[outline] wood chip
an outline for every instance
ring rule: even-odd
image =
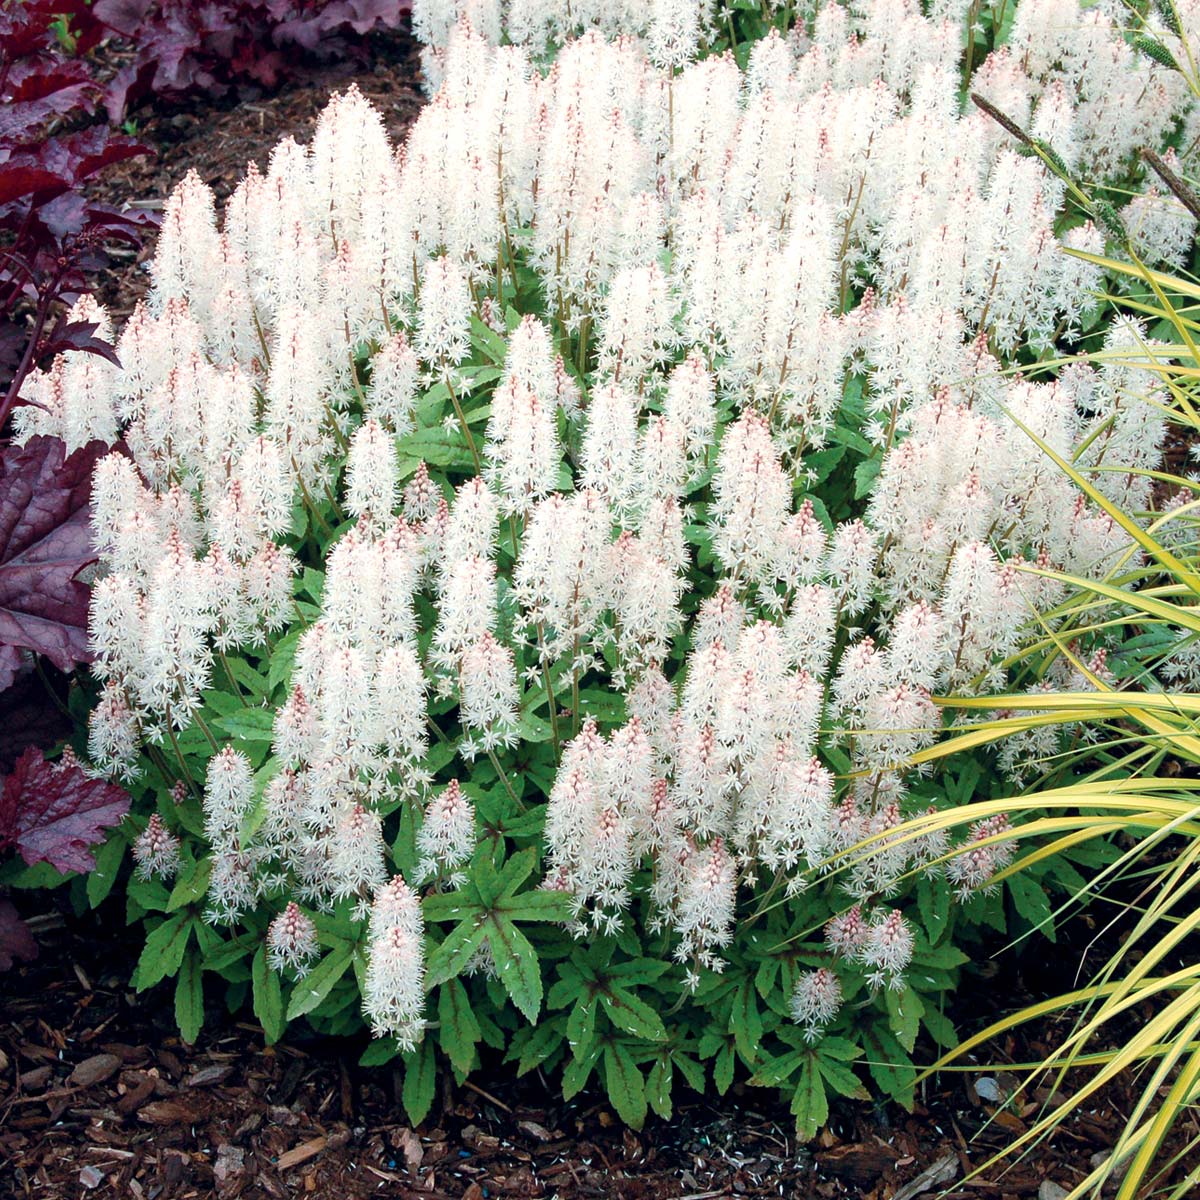
[[[175,1100],[164,1100],[145,1104],[138,1112],[138,1119],[154,1125],[190,1124],[196,1119],[197,1111],[193,1107]]]
[[[955,1153],[946,1153],[895,1193],[893,1200],[908,1200],[934,1188],[952,1181],[958,1175],[959,1163]]]
[[[819,1155],[817,1161],[822,1171],[841,1179],[863,1186],[876,1182],[886,1170],[892,1167],[899,1156],[894,1149],[874,1139],[866,1142],[843,1146]]]
[[[536,1121],[528,1120],[520,1120],[518,1124],[518,1128],[539,1142],[548,1142],[554,1140],[556,1135],[552,1133]]]
[[[322,1153],[328,1147],[329,1137],[321,1136],[300,1144],[282,1155],[276,1164],[279,1171],[284,1172],[304,1163]]]
[[[124,1116],[128,1116],[140,1108],[148,1101],[155,1091],[157,1082],[155,1078],[147,1074],[138,1073],[130,1085],[128,1090],[116,1103],[117,1111]]]
[[[92,1086],[111,1077],[121,1067],[121,1059],[114,1053],[98,1053],[78,1063],[67,1080],[70,1085],[84,1088]]]
[[[406,1163],[410,1171],[416,1170],[422,1163],[424,1156],[424,1150],[420,1139],[411,1128],[405,1128],[399,1131],[398,1135],[394,1140],[403,1154]]]
[[[185,1079],[185,1086],[193,1088],[211,1086],[222,1082],[230,1075],[232,1068],[228,1065],[212,1065],[199,1069]]]

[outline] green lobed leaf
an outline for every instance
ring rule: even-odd
[[[713,1081],[720,1095],[724,1095],[728,1090],[732,1082],[735,1064],[735,1045],[731,1041],[720,1049],[716,1056],[713,1068]]]
[[[735,995],[728,1028],[736,1039],[737,1045],[743,1056],[752,1062],[757,1058],[763,1035],[763,1023],[757,1002],[757,997],[752,980],[748,976],[741,981]]]
[[[427,1037],[415,1050],[404,1055],[406,1066],[402,1094],[402,1102],[406,1113],[413,1126],[418,1126],[430,1112],[435,1095],[436,1081],[435,1056],[432,1041]]]
[[[231,966],[241,961],[259,944],[260,940],[257,934],[246,934],[227,942],[218,938],[211,949],[205,949],[203,964],[205,969],[217,973],[223,973]]]
[[[254,1013],[262,1026],[267,1044],[273,1044],[281,1037],[286,1026],[279,975],[267,963],[265,945],[260,944],[254,956],[251,969]]]
[[[496,902],[495,909],[505,915],[508,919],[533,922],[567,922],[572,916],[572,899],[566,893],[536,889],[514,896],[502,897]]]
[[[536,849],[528,848],[508,856],[498,874],[496,899],[511,899],[518,888],[536,868],[538,855]],[[535,893],[549,896],[554,893]],[[511,910],[505,905],[505,910],[511,914]]]
[[[941,1048],[946,1049],[951,1049],[958,1045],[959,1040],[954,1025],[944,1013],[927,1004],[922,1020],[926,1029]]]
[[[886,1005],[888,1010],[890,1027],[905,1050],[911,1053],[914,1048],[921,1018],[926,1009],[917,992],[907,986],[902,992],[888,987],[886,994]]]
[[[267,680],[270,691],[274,692],[281,684],[290,680],[298,643],[304,631],[303,627],[297,626],[291,630],[275,644],[270,656]]]
[[[406,466],[411,473],[423,460],[428,466],[465,471],[473,470],[474,460],[460,430],[448,432],[439,426],[432,429],[417,429],[398,439],[398,450],[402,477]]]
[[[1019,872],[1007,877],[1006,884],[1015,909],[1031,926],[1038,929],[1041,934],[1053,940],[1054,930],[1052,909],[1045,888],[1026,873]]]
[[[198,952],[194,951],[185,956],[181,965],[176,983],[175,1000],[175,1017],[183,1041],[189,1045],[194,1044],[203,1025],[204,1013],[201,958]]]
[[[342,944],[329,951],[321,960],[294,988],[286,1012],[287,1021],[291,1021],[316,1009],[328,995],[350,966],[353,958],[353,945]]]
[[[865,1059],[872,1076],[882,1091],[890,1096],[907,1109],[911,1109],[916,1075],[911,1059],[895,1036],[878,1021],[863,1028]]]
[[[463,921],[453,929],[429,957],[426,969],[426,986],[428,990],[459,975],[482,944],[489,931],[488,923],[475,915]]]
[[[822,1077],[835,1092],[850,1099],[866,1100],[870,1098],[869,1093],[859,1078],[843,1061],[820,1053],[819,1048],[815,1063]]]
[[[671,963],[663,960],[640,957],[629,961],[606,966],[605,973],[608,978],[616,978],[628,983],[653,983],[670,969]]]
[[[951,907],[950,887],[945,880],[922,875],[917,882],[916,897],[926,934],[931,945],[936,945],[945,931],[949,922]]]
[[[481,1037],[480,1025],[476,1019],[466,990],[461,981],[455,977],[440,986],[438,1006],[439,1022],[439,1043],[453,1065],[464,1073],[470,1071],[474,1064],[476,1056],[476,1047]]]
[[[647,1075],[645,1088],[646,1098],[651,1109],[664,1120],[670,1120],[673,1112],[672,1099],[673,1075],[672,1061],[668,1054],[664,1054],[654,1061]]]
[[[636,1130],[642,1129],[647,1113],[647,1101],[643,1077],[628,1050],[620,1042],[612,1042],[604,1050],[605,1085],[608,1096],[617,1114],[627,1125]]]
[[[751,1082],[756,1086],[781,1086],[794,1075],[811,1052],[805,1048],[798,1048],[769,1059],[762,1064],[751,1078]]]
[[[126,889],[127,910],[136,905],[140,911],[128,917],[129,922],[149,911],[165,912],[169,899],[169,893],[161,881],[155,878],[145,879],[135,874],[130,880]],[[38,864],[43,867],[50,864]]]
[[[822,1056],[835,1058],[845,1062],[853,1061],[861,1057],[863,1052],[861,1048],[846,1038],[835,1036],[826,1036],[820,1043],[819,1051]]]
[[[272,743],[274,735],[274,709],[262,707],[244,707],[226,716],[219,717],[213,722],[218,728],[232,736],[235,740],[259,743]]]
[[[137,991],[142,991],[175,974],[180,968],[190,937],[194,918],[185,913],[176,913],[165,920],[149,933],[134,975],[134,984]]]
[[[564,1067],[561,1086],[563,1101],[569,1101],[581,1092],[591,1075],[599,1059],[603,1049],[602,1043],[595,1041],[589,1048],[586,1054],[572,1059]]]
[[[425,922],[460,922],[477,913],[482,913],[482,906],[472,894],[465,889],[451,892],[433,893],[422,899],[422,914]]]
[[[207,892],[212,870],[212,857],[205,856],[185,870],[177,879],[167,902],[167,912],[173,912],[185,906],[199,901]]]
[[[94,909],[99,906],[110,893],[117,879],[128,844],[124,836],[113,831],[104,844],[94,851],[95,866],[87,876],[86,893],[89,905]]]
[[[704,1064],[689,1055],[677,1051],[672,1054],[673,1063],[688,1084],[694,1091],[703,1094],[705,1090],[706,1080]]]
[[[600,1000],[607,1015],[614,1025],[625,1032],[648,1041],[666,1041],[667,1033],[660,1016],[647,1004],[631,992],[621,987],[610,986],[608,990],[600,994]]]
[[[882,457],[873,457],[860,462],[856,467],[854,473],[855,486],[854,491],[854,499],[859,500],[870,494],[880,473],[882,462]]]
[[[390,1036],[372,1040],[359,1058],[359,1065],[368,1067],[384,1065],[399,1056],[401,1052],[397,1040]]]
[[[579,999],[569,1015],[566,1028],[566,1034],[573,1058],[577,1059],[586,1055],[593,1044],[597,1003],[595,996]]]
[[[816,1063],[816,1055],[809,1055],[803,1062],[791,1103],[791,1111],[796,1119],[797,1137],[805,1142],[812,1140],[827,1120],[829,1113],[828,1102],[822,1077]]]
[[[518,1075],[524,1075],[544,1062],[562,1048],[564,1023],[561,1018],[542,1022],[535,1026],[527,1026],[520,1030],[518,1036],[527,1034],[520,1043],[520,1050],[517,1056],[518,1064]]]
[[[516,1006],[531,1023],[536,1021],[543,994],[543,988],[538,957],[531,943],[505,915],[495,911],[487,920],[487,935],[501,981]]]
[[[268,679],[249,665],[244,658],[234,656],[228,659],[230,670],[236,682],[240,684],[250,693],[250,697],[258,703],[262,703],[268,699],[273,688]]]
[[[779,973],[780,963],[779,958],[771,957],[760,962],[755,972],[755,987],[761,997],[766,999],[773,990]]]

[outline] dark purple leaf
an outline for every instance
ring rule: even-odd
[[[80,59],[48,59],[43,55],[13,63],[5,80],[5,96],[12,101],[26,101],[35,100],[78,84],[89,84],[95,93],[97,87],[86,64]]]
[[[37,222],[54,241],[60,242],[82,232],[86,223],[88,203],[80,191],[72,190],[64,190],[58,195],[40,204],[36,216]]]
[[[145,82],[152,74],[152,65],[136,62],[121,68],[109,83],[105,91],[104,107],[110,121],[115,124],[123,120],[131,99],[139,97],[144,90]]]
[[[103,33],[103,28],[93,17],[86,0],[23,0],[0,6],[0,56],[12,62],[40,52],[46,55],[53,55],[56,62],[62,59],[62,51],[50,25],[60,16],[68,17],[71,30],[77,34],[77,50],[84,54],[95,45]]]
[[[14,200],[39,193],[48,193],[60,191],[68,185],[67,180],[58,172],[24,163],[11,165],[6,163],[0,166],[0,205],[4,205]]]
[[[38,947],[31,932],[10,901],[6,899],[0,899],[0,971],[8,971],[13,965],[15,960],[33,961],[38,956]]]
[[[127,37],[135,37],[154,5],[152,0],[97,0],[92,9],[96,18],[115,31]]]
[[[111,83],[104,104],[114,120],[148,92],[162,99],[180,99],[197,89],[219,94],[239,80],[251,79],[270,87],[285,73],[312,59],[326,60],[335,55],[354,55],[359,49],[353,41],[380,27],[395,27],[412,5],[408,0],[187,0],[97,0],[95,15],[123,33],[134,44],[136,57]]]
[[[28,334],[24,325],[8,321],[0,321],[0,381],[10,379],[21,359]],[[6,272],[0,272],[0,280],[4,279]]]
[[[0,138],[0,208],[23,197],[33,197],[35,202],[44,205],[64,193],[78,188],[90,176],[112,164],[150,151],[148,147],[128,137],[111,135],[106,128],[96,126],[61,137],[50,138],[34,146],[7,147]]]
[[[8,447],[0,457],[0,642],[46,655],[62,671],[89,659],[86,629],[89,588],[76,577],[94,558],[89,531],[91,471],[96,460],[108,449],[101,441],[93,442],[64,459],[64,444],[58,439],[38,436],[22,447]]]
[[[93,83],[80,83],[58,89],[46,96],[28,100],[5,99],[0,110],[0,138],[10,141],[26,138],[44,124],[50,116],[70,112],[76,108],[90,113],[94,107],[92,98],[98,90]]]
[[[0,645],[0,693],[4,693],[13,686],[19,672],[24,665],[21,651],[16,647],[9,645]]]
[[[77,181],[81,181],[110,165],[135,157],[152,153],[149,147],[133,138],[123,135],[113,135],[103,126],[94,126],[70,137],[58,140],[69,145]]]
[[[41,348],[41,354],[48,356],[59,354],[70,349],[98,355],[119,368],[121,364],[111,344],[93,336],[98,327],[97,323],[79,321],[58,324]]]
[[[348,6],[352,14],[347,17],[347,22],[356,33],[363,35],[368,33],[377,26],[392,28],[398,24],[402,15],[412,7],[408,0],[349,0]]]
[[[29,866],[44,860],[61,872],[90,870],[96,864],[89,847],[104,841],[104,830],[119,823],[128,811],[131,797],[122,789],[106,781],[90,777],[75,763],[46,763],[40,750],[32,747],[23,754],[5,781],[0,798],[0,850],[16,850]]]
[[[294,44],[309,52],[313,51],[320,45],[323,35],[323,30],[318,22],[308,17],[297,17],[281,23],[275,32],[274,39],[278,45]]]

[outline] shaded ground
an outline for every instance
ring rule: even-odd
[[[262,1200],[308,1196],[329,1200],[374,1196],[466,1200],[508,1197],[617,1197],[621,1200],[786,1196],[904,1200],[949,1186],[1025,1124],[1010,1113],[984,1128],[995,1109],[976,1093],[1012,1082],[1005,1074],[945,1075],[926,1091],[914,1114],[853,1104],[838,1110],[814,1147],[797,1146],[791,1117],[767,1092],[735,1086],[725,1099],[681,1093],[672,1123],[652,1119],[640,1134],[622,1128],[601,1096],[589,1091],[569,1105],[557,1100],[557,1084],[535,1075],[514,1081],[511,1067],[486,1063],[477,1087],[455,1088],[448,1076],[426,1125],[410,1130],[398,1100],[401,1079],[388,1068],[357,1067],[364,1040],[300,1040],[267,1048],[257,1026],[222,1016],[210,988],[207,1023],[195,1048],[178,1042],[168,986],[136,997],[127,985],[135,954],[120,947],[119,914],[110,903],[99,920],[51,917],[39,960],[0,980],[0,1196],[48,1200],[217,1197]],[[1110,1093],[1031,1161],[952,1191],[955,1197],[1062,1197],[1052,1184],[1072,1186],[1114,1138],[1129,1100]],[[999,989],[980,979],[962,999],[966,1011],[989,1016]],[[1005,1048],[1016,1060],[1035,1055],[1064,1030],[1046,1025],[1029,1040]],[[1004,1002],[1017,1004],[1027,992],[1015,972]],[[17,897],[27,913],[33,896]]]

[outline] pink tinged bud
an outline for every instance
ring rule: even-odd
[[[832,918],[825,927],[825,941],[836,952],[846,957],[852,958],[856,956],[867,935],[867,927],[862,915],[861,906],[856,904],[849,910]]]
[[[902,974],[911,961],[914,945],[912,930],[898,909],[888,912],[877,912],[873,918],[861,946],[860,959],[868,969],[868,980],[875,986],[885,985],[896,990],[903,989]]]
[[[205,836],[215,848],[233,848],[237,843],[241,821],[247,814],[253,799],[253,776],[249,760],[240,753],[227,746],[209,761],[204,799]]]
[[[302,975],[319,952],[316,928],[311,919],[303,913],[295,902],[289,902],[284,911],[272,921],[267,934],[267,961],[272,968],[279,971],[289,968]]]
[[[151,815],[148,825],[135,841],[133,849],[137,875],[144,880],[158,877],[168,880],[174,877],[180,862],[180,840],[165,827],[157,812]]]
[[[819,1038],[821,1031],[836,1015],[842,1004],[843,994],[839,978],[827,967],[801,974],[797,981],[791,1004],[793,1018],[805,1028],[806,1040],[815,1041]]]
[[[437,869],[452,871],[469,860],[475,848],[475,815],[472,803],[462,792],[458,780],[452,780],[443,791],[430,802],[416,843],[427,872]]]

